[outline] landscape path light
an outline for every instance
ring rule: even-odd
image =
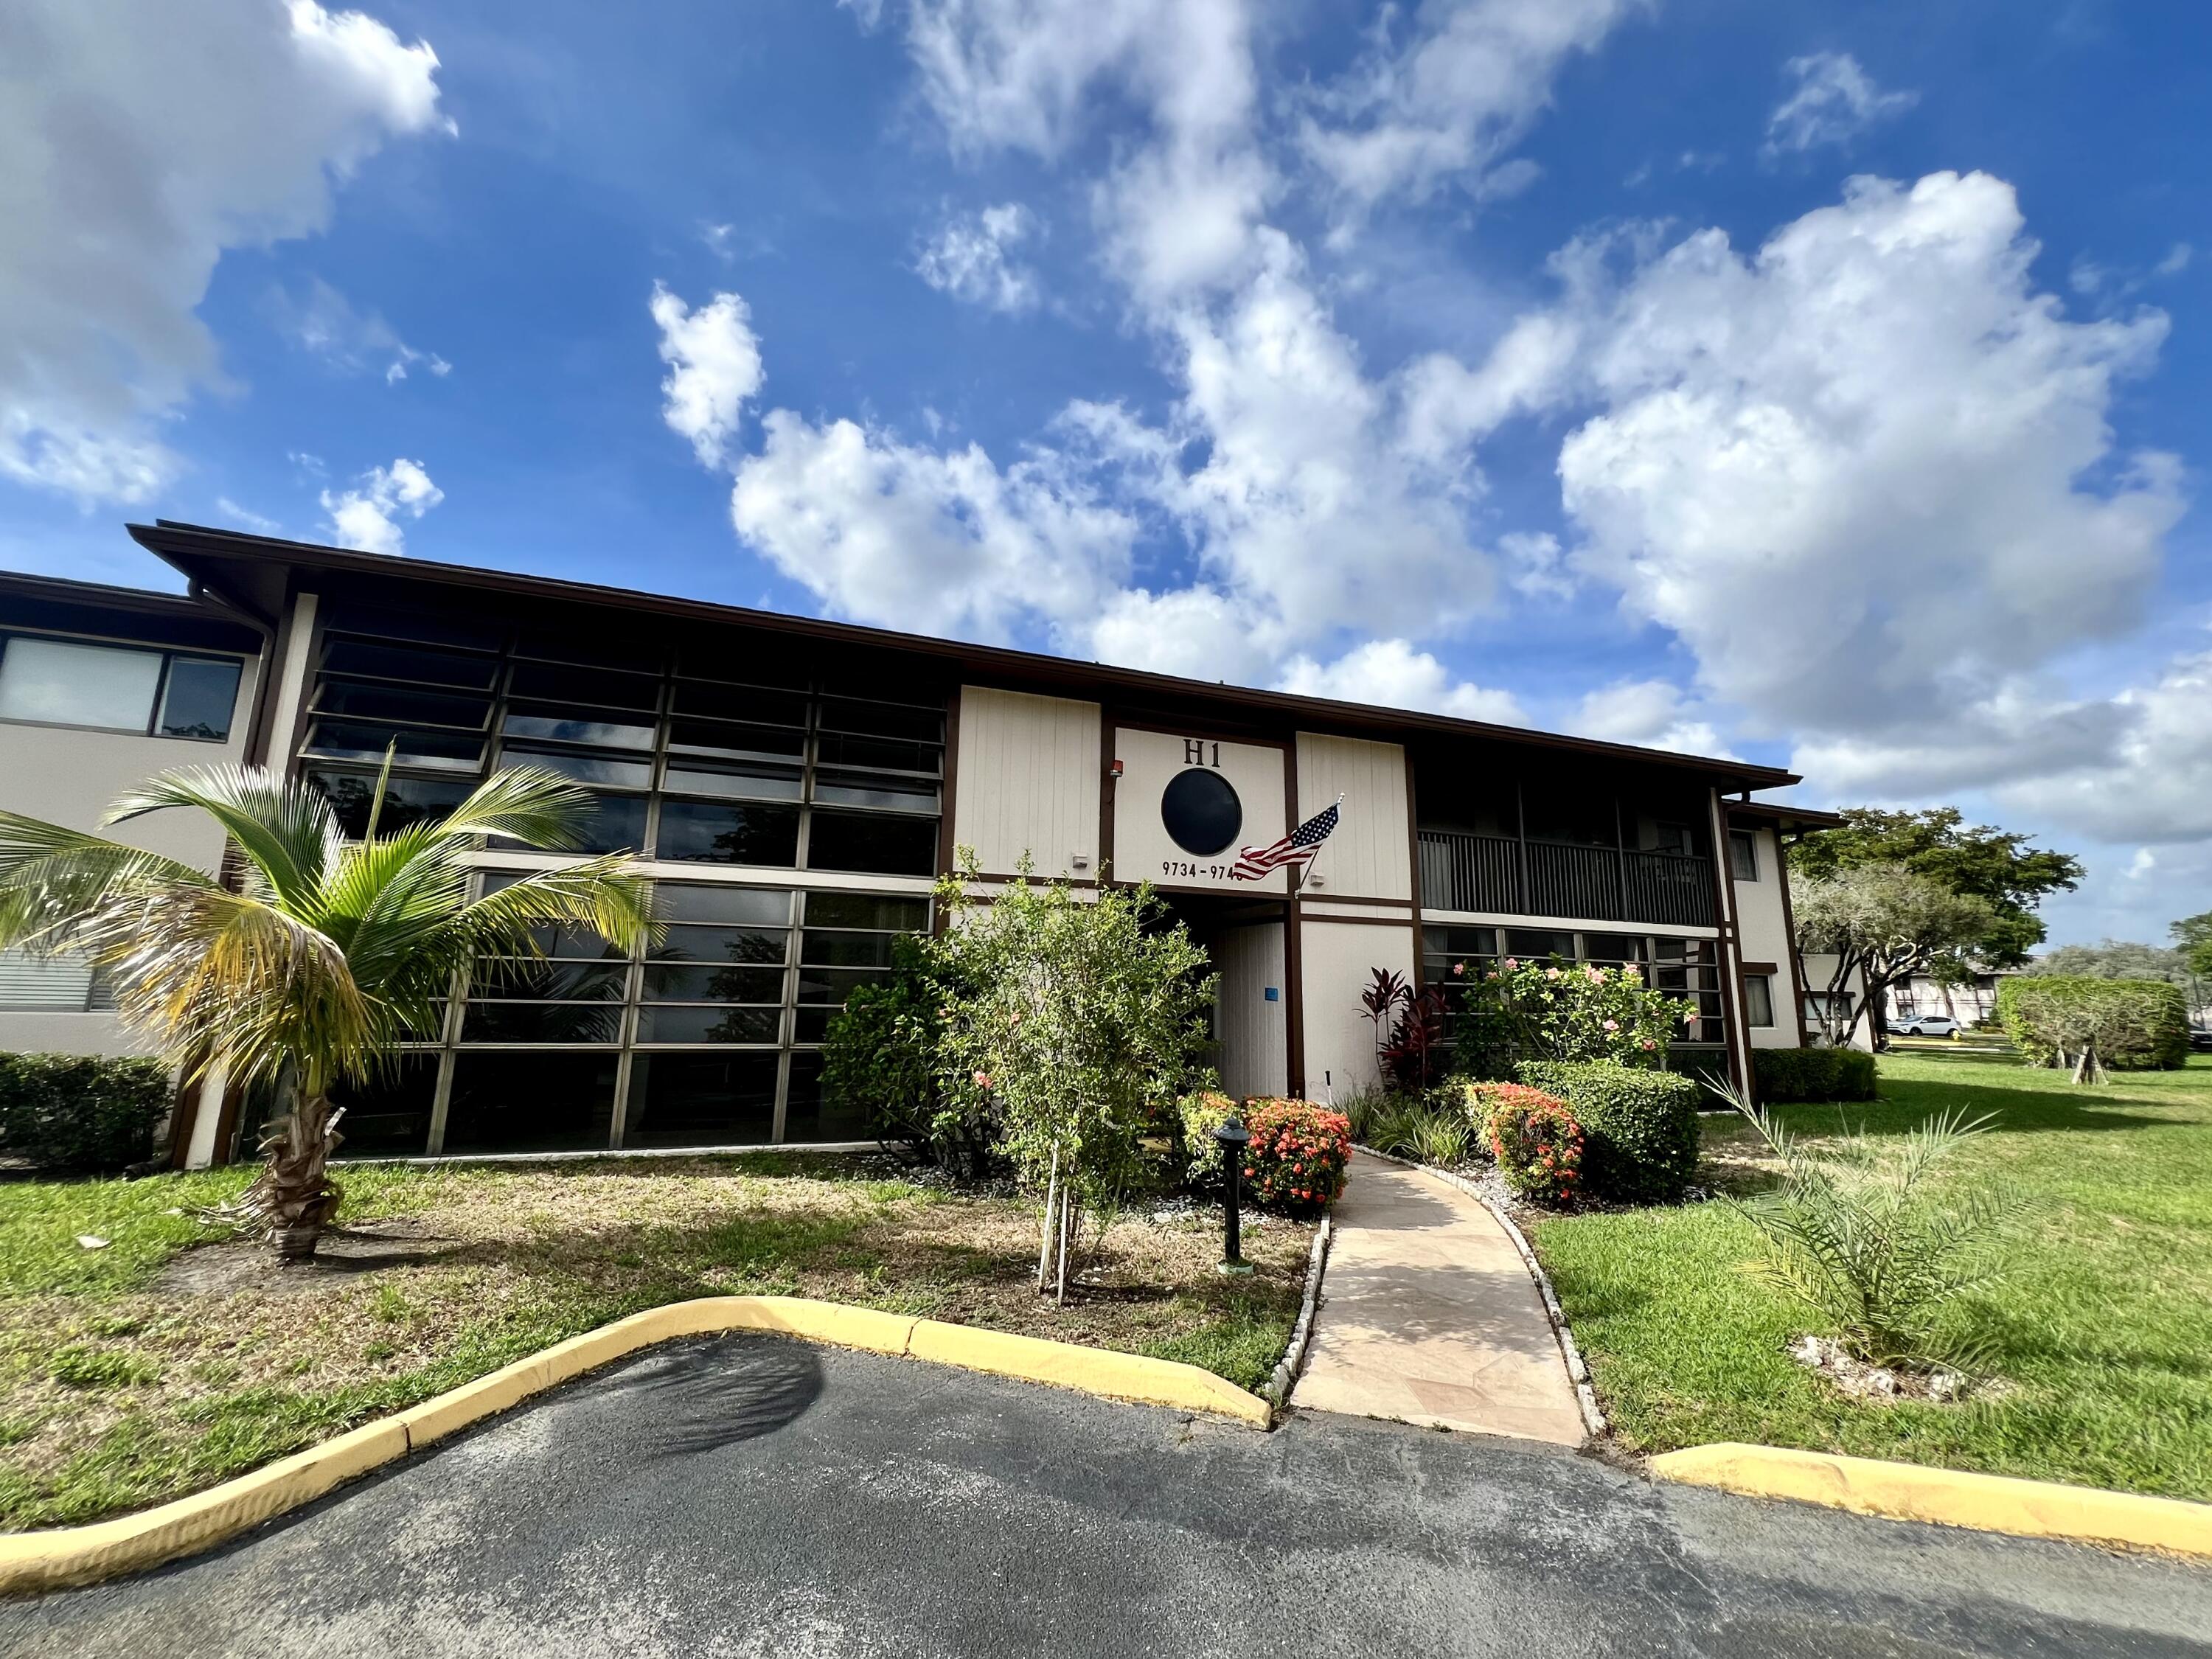
[[[1237,1115],[1233,1114],[1211,1133],[1221,1151],[1224,1171],[1224,1256],[1216,1270],[1225,1274],[1249,1274],[1254,1269],[1242,1258],[1240,1205],[1243,1157],[1251,1137]]]

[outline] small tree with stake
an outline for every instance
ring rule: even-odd
[[[939,1050],[945,1090],[987,1096],[1001,1133],[1000,1147],[1026,1185],[1044,1196],[1038,1282],[1063,1301],[1073,1262],[1084,1253],[1084,1222],[1091,1222],[1090,1249],[1103,1242],[1141,1166],[1140,1141],[1198,1074],[1215,981],[1203,953],[1180,923],[1164,926],[1164,909],[1147,885],[1079,896],[1064,883],[1037,884],[1023,876],[982,906],[969,900],[972,854],[967,870],[938,890],[951,925],[944,937],[965,992],[945,1007]]]

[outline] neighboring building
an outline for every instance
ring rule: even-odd
[[[2011,976],[2018,970],[1975,970],[1959,984],[1945,984],[1927,975],[1916,975],[1886,991],[1885,1014],[1889,1024],[1923,1015],[1943,1014],[1969,1026],[1995,1024],[1996,989],[2003,978]]]
[[[0,805],[90,830],[112,801],[158,770],[243,759],[263,637],[244,620],[185,597],[0,573]],[[133,1051],[89,968],[82,962],[0,951],[0,1050],[118,1054]],[[222,854],[222,838],[210,823],[164,812],[109,832],[133,844],[214,871]]]
[[[384,824],[441,810],[501,762],[551,766],[597,792],[593,848],[635,849],[657,880],[669,939],[640,961],[611,958],[595,939],[562,936],[527,994],[458,994],[441,1030],[346,1120],[349,1152],[428,1153],[848,1141],[868,1132],[822,1100],[820,1042],[848,990],[885,970],[898,932],[931,926],[932,881],[972,847],[986,885],[1007,880],[1025,858],[1041,876],[1152,882],[1219,969],[1218,1064],[1231,1091],[1340,1097],[1375,1080],[1374,1042],[1358,999],[1374,967],[1416,976],[1450,961],[1515,954],[1636,963],[1697,1006],[1680,1048],[1742,1078],[1751,1047],[1803,1042],[1779,840],[1827,819],[1749,799],[1799,781],[1784,769],[1243,688],[514,574],[353,552],[164,522],[131,533],[185,575],[242,663],[238,718],[222,750],[306,775],[358,830],[386,745],[398,744]],[[177,757],[174,744],[135,734],[90,781],[8,771],[0,804],[89,822],[90,804]],[[1237,848],[1271,842],[1342,796],[1342,822],[1304,878],[1233,878]],[[238,1102],[207,1090],[179,1135],[193,1162],[228,1152]],[[550,858],[492,846],[477,859],[489,881]],[[274,640],[265,687],[252,675],[253,629]],[[112,635],[21,617],[26,635]],[[183,601],[148,599],[144,615],[187,615]],[[97,659],[75,659],[95,687],[109,679]],[[12,629],[22,589],[0,593]]]

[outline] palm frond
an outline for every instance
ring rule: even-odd
[[[580,846],[598,805],[589,789],[544,767],[507,768],[486,781],[435,827],[437,834],[459,840],[480,835],[503,836],[538,850],[565,851]]]
[[[148,891],[164,886],[206,889],[216,884],[210,876],[177,860],[93,835],[9,811],[0,811],[0,946],[27,945],[37,951],[64,948],[76,920],[118,896]]]
[[[310,909],[325,872],[343,842],[343,835],[330,806],[319,792],[303,781],[284,780],[266,769],[226,765],[164,772],[116,800],[103,820],[111,826],[165,807],[198,808],[216,819],[283,907],[301,913]]]
[[[573,923],[587,927],[626,955],[660,940],[665,930],[652,916],[653,884],[638,874],[627,854],[599,855],[562,867],[532,872],[473,902],[453,920],[477,953],[491,956],[532,956],[540,954],[533,931],[547,924]]]

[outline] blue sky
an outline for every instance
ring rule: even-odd
[[[1833,4],[1676,0],[1440,0],[1401,8],[1206,0],[933,0],[669,7],[617,31],[601,6],[212,0],[191,8],[36,0],[0,61],[0,198],[25,204],[0,261],[0,565],[170,586],[119,526],[155,514],[860,620],[1794,764],[1812,801],[1950,802],[2084,855],[2091,879],[2048,911],[2056,939],[2144,937],[2212,902],[2212,568],[2198,497],[2212,439],[2212,215],[2199,165],[2212,126],[2212,26],[2201,6],[2074,0]]]

